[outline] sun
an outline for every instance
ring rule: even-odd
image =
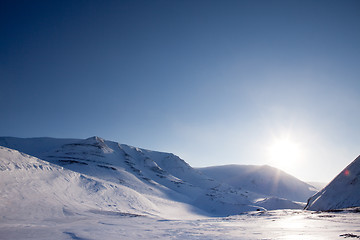
[[[297,163],[299,161],[301,152],[299,144],[295,142],[288,138],[283,138],[279,139],[275,139],[268,149],[269,157],[269,161],[270,165],[274,166],[286,171],[286,170],[293,169]]]

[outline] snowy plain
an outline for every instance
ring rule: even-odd
[[[0,138],[0,152],[0,239],[67,239],[84,240],[107,239],[323,239],[360,238],[360,209],[331,212],[319,212],[299,209],[305,205],[288,199],[300,197],[293,194],[291,186],[300,186],[305,194],[313,194],[311,186],[285,174],[281,174],[284,183],[292,183],[289,185],[279,184],[281,196],[266,195],[263,183],[268,183],[268,176],[274,172],[268,167],[265,175],[258,171],[256,179],[265,179],[254,185],[254,181],[245,182],[245,186],[232,186],[219,180],[218,170],[214,179],[188,165],[185,161],[172,154],[156,152],[107,141],[97,137],[82,140],[74,139],[30,139]]]
[[[61,239],[66,240],[70,239],[81,240],[112,239],[207,239],[321,239],[357,239],[360,235],[360,213],[332,213],[297,210],[278,210],[265,212],[251,212],[241,215],[226,217],[218,217],[181,220],[173,220],[144,216],[130,216],[107,213],[87,213],[55,219],[39,219],[35,221],[2,219],[0,226],[0,239]]]

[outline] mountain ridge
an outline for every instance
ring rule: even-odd
[[[360,185],[360,156],[359,156],[354,160],[347,166],[328,184],[320,191],[311,197],[309,199],[306,208],[308,210],[324,211],[340,209],[360,206],[360,191],[359,193]]]
[[[300,209],[303,205],[291,205],[289,200],[285,201],[280,201],[272,199],[261,201],[256,201],[260,198],[270,197],[247,189],[237,188],[223,182],[215,180],[195,169],[179,157],[171,153],[166,153],[148,150],[117,143],[94,136],[86,139],[70,139],[38,138],[24,139],[0,137],[0,144],[21,151],[30,153],[34,157],[81,175],[100,186],[109,184],[115,188],[127,193],[134,199],[138,197],[148,204],[143,204],[151,213],[169,217],[168,212],[174,212],[178,203],[181,208],[189,209],[196,214],[214,216],[225,216],[239,214],[243,212],[264,209],[274,202],[283,206],[293,206]],[[173,209],[163,213],[156,205],[163,202],[167,204],[160,204],[162,209]],[[118,196],[115,190],[107,190],[110,195]],[[117,208],[116,211],[127,212],[126,206],[123,210]],[[135,211],[135,214],[141,214],[142,211]],[[135,208],[142,208],[142,203]],[[124,203],[116,205],[124,206]],[[122,199],[126,202],[127,197]]]
[[[266,165],[242,165],[230,164],[232,165],[211,166],[213,167],[196,168],[208,176],[237,188],[247,189],[271,197],[278,197],[301,202],[306,202],[308,198],[318,191],[314,187],[279,169]]]

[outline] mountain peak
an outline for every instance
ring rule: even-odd
[[[91,141],[104,143],[104,139],[98,136],[94,136],[90,137],[84,140],[87,141]]]

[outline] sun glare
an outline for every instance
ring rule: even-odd
[[[299,159],[300,155],[300,147],[299,145],[288,138],[283,138],[281,139],[276,139],[269,148],[270,165],[277,167],[283,170],[288,170],[294,167]]]

